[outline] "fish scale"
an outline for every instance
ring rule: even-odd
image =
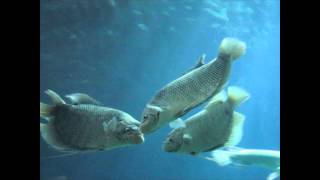
[[[136,144],[140,144],[144,142],[144,138],[139,128],[140,122],[127,113],[120,110],[102,106],[96,100],[85,94],[81,93],[75,93],[65,96],[71,99],[72,104],[67,104],[58,94],[51,90],[47,90],[46,93],[51,99],[54,104],[51,105],[40,102],[40,117],[47,119],[50,119],[48,123],[40,123],[40,129],[41,135],[46,142],[57,150],[64,151],[71,151],[75,152],[84,151],[108,150],[121,147]]]
[[[162,89],[159,93],[150,103],[152,105],[163,107],[173,106],[177,103],[177,106],[182,106],[182,108],[188,107],[185,112],[198,105],[205,100],[209,98],[218,92],[225,83],[226,80],[230,71],[231,61],[226,60],[223,58],[218,58],[217,60],[202,66],[196,71],[185,75],[169,84]]]
[[[238,40],[233,38],[224,38],[219,47],[219,52],[217,58],[212,60],[206,64],[203,63],[204,56],[199,60],[195,68],[163,87],[148,103],[143,111],[142,118],[142,122],[140,126],[142,133],[147,134],[152,133],[166,124],[173,121],[189,112],[192,109],[202,104],[215,95],[220,92],[227,82],[229,78],[231,69],[231,64],[237,59],[245,53],[246,46],[244,42]]]
[[[212,112],[208,112],[207,110],[206,114],[201,118],[196,117],[198,116],[192,116],[195,118],[190,118],[190,120],[186,123],[187,127],[191,126],[191,132],[187,131],[186,133],[190,133],[199,141],[195,142],[198,147],[202,150],[200,147],[204,147],[205,145],[209,145],[212,147],[219,146],[217,145],[222,145],[226,142],[231,131],[231,114],[230,114],[226,116],[220,113],[225,109],[232,109],[231,105],[225,104]],[[219,131],[220,129],[224,129],[224,131]],[[198,133],[201,132],[203,133]]]
[[[237,106],[249,98],[249,94],[240,88],[236,87],[229,87],[228,89],[227,98],[225,92],[222,92],[211,99],[204,109],[188,118],[187,120],[178,119],[175,123],[170,123],[170,128],[175,128],[166,139],[163,147],[165,151],[170,152],[183,153],[195,155],[204,152],[212,151],[221,147],[228,147],[237,145],[241,141],[243,125],[246,116],[234,111],[236,106]]]
[[[99,112],[99,110],[96,106],[90,105],[81,105],[77,106],[70,106],[67,109],[63,108],[59,108],[62,109],[57,114],[55,123],[56,129],[61,139],[65,143],[78,148],[83,148],[87,146],[87,144],[97,137],[101,137],[100,133],[103,133],[102,123],[106,118],[102,112]],[[60,113],[63,117],[59,117]],[[68,120],[64,120],[67,116]],[[94,129],[94,131],[91,130]]]
[[[100,137],[104,137],[100,135],[105,133],[104,132],[102,124],[103,122],[111,119],[111,117],[107,118],[102,112],[95,110],[97,109],[90,105],[82,105],[79,107],[83,106],[89,111],[95,112],[95,115],[90,118],[88,116],[81,127],[86,127],[84,128],[83,129],[83,133],[80,132],[79,139],[79,145],[86,146],[91,145],[93,140],[95,141],[95,145],[99,143],[97,142],[101,142],[100,139],[99,141]],[[96,133],[91,133],[94,131]]]

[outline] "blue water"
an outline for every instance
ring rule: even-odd
[[[145,105],[160,88],[181,75],[194,66],[198,57],[205,52],[207,56],[206,61],[213,59],[217,54],[219,44],[223,38],[229,36],[239,38],[247,43],[247,53],[234,63],[229,84],[243,87],[251,94],[251,98],[236,110],[246,116],[243,139],[238,146],[247,148],[280,150],[280,49],[279,0],[227,0],[223,1],[171,0],[54,0],[41,0],[40,39],[41,44],[40,97],[43,102],[50,102],[44,91],[49,88],[63,95],[75,92],[87,93],[107,106],[123,110],[139,120]],[[199,179],[234,180],[264,180],[271,171],[254,167],[219,167],[215,163],[192,156],[166,153],[161,148],[163,141],[170,130],[168,125],[156,132],[147,136],[144,144],[95,153],[48,159],[41,158],[60,154],[52,149],[40,138],[40,174],[42,180],[53,179],[84,180],[152,179],[159,180],[170,179],[195,180]],[[202,105],[182,117],[185,119],[200,110]]]

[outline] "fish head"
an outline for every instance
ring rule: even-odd
[[[132,117],[129,115],[120,116],[115,130],[116,131],[117,139],[118,137],[119,141],[124,142],[131,144],[140,144],[144,142],[144,136],[139,127],[140,126],[140,122],[136,120]]]
[[[174,129],[174,130],[170,132],[163,144],[163,150],[167,152],[178,152],[181,148],[181,147],[184,143],[184,138],[183,130],[184,128],[182,127],[180,128]]]
[[[162,108],[156,106],[148,105],[147,106],[144,110],[143,114],[142,115],[142,122],[140,127],[142,132],[145,134],[147,134],[153,132],[157,126],[159,122],[161,113],[162,112]]]

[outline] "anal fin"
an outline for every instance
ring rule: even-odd
[[[241,141],[243,133],[243,125],[245,120],[245,116],[242,114],[237,112],[233,112],[232,121],[231,133],[229,137],[227,143],[226,141],[225,146],[236,146]]]
[[[65,151],[70,150],[70,148],[62,143],[63,142],[60,142],[55,130],[51,124],[49,122],[48,124],[40,123],[40,130],[42,138],[46,141],[46,143],[53,147],[54,148],[61,151]]]

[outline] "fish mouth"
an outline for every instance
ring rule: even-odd
[[[140,144],[144,142],[144,135],[142,133],[138,133],[138,134],[131,135],[130,139],[133,144]]]
[[[182,145],[178,143],[174,143],[170,142],[167,138],[163,143],[162,147],[163,151],[170,153],[174,153],[173,152],[175,153],[179,151],[180,151]]]
[[[175,152],[176,151],[172,148],[169,147],[171,146],[164,145],[162,149],[166,152],[171,153],[171,152]]]
[[[138,127],[135,127],[133,130],[131,127],[131,131],[129,131],[126,135],[126,137],[129,141],[130,142],[134,144],[140,144],[144,142],[144,135]]]
[[[163,151],[168,152],[175,152],[174,147],[173,149],[171,145],[170,147],[170,143],[169,145],[167,141],[165,141],[164,140],[163,145],[162,147]]]
[[[154,131],[153,128],[153,126],[151,122],[150,121],[146,121],[142,123],[141,122],[140,129],[143,134],[149,134]]]

